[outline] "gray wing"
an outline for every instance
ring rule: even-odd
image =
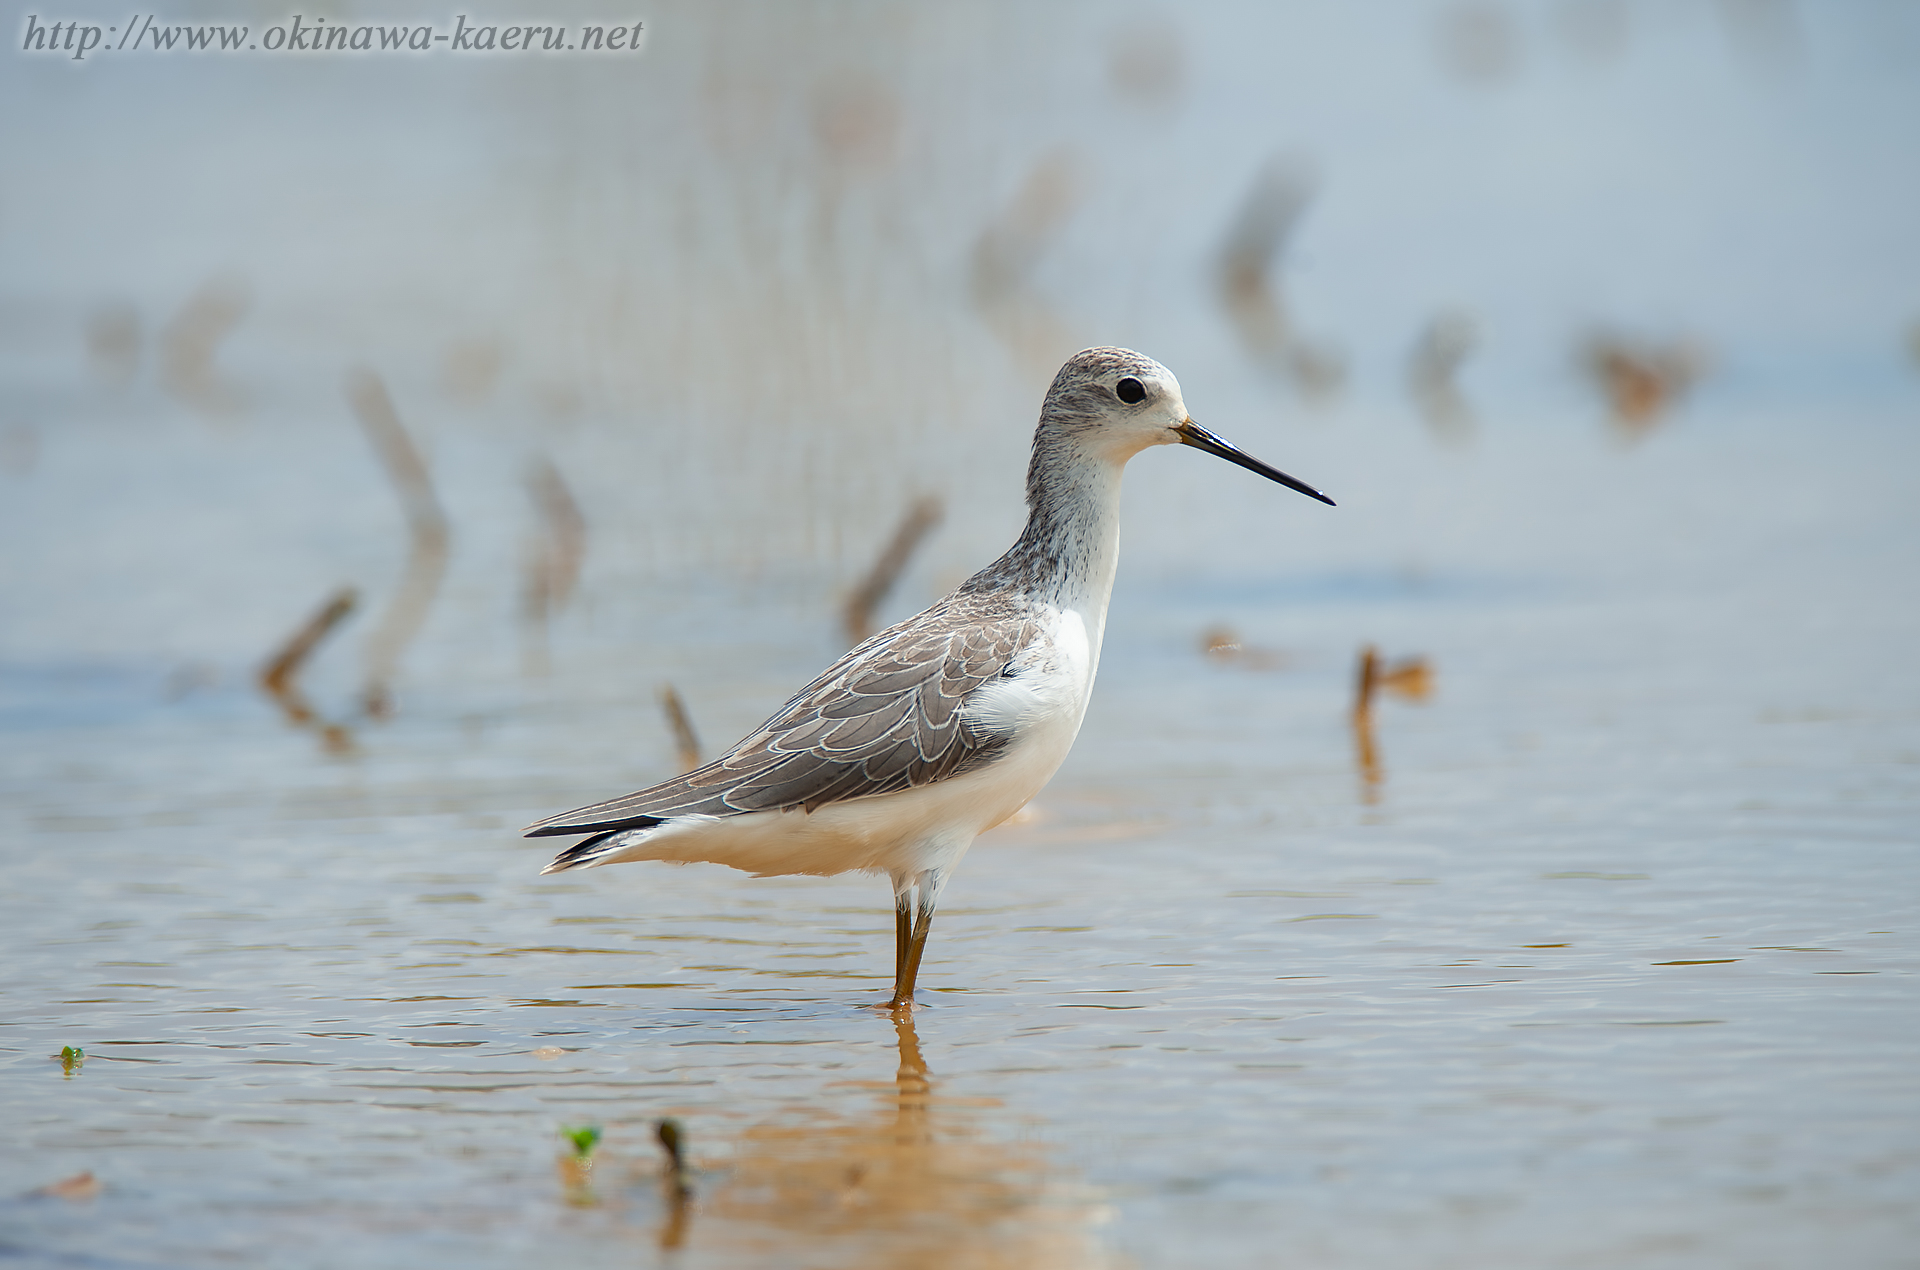
[[[975,595],[958,595],[867,640],[802,690],[772,718],[720,760],[648,789],[543,820],[526,829],[526,837],[588,833],[645,827],[682,814],[721,816],[800,807],[810,812],[825,804],[915,788],[982,766],[998,757],[1012,737],[971,726],[960,714],[965,698],[986,681],[1004,673],[1018,654],[1040,636],[1041,626],[1026,613]]]

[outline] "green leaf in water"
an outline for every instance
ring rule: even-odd
[[[599,1125],[590,1125],[574,1127],[564,1125],[560,1127],[560,1135],[569,1141],[573,1148],[576,1156],[583,1159],[591,1156],[603,1134]]]

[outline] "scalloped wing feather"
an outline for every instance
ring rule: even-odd
[[[727,816],[767,810],[805,809],[922,786],[976,769],[997,759],[1015,735],[969,718],[962,708],[973,693],[1000,675],[1037,640],[1044,638],[1042,625],[1031,613],[998,595],[962,592],[866,640],[797,694],[760,728],[718,761],[641,791],[541,820],[527,829],[527,837],[600,832],[648,826],[681,815]]]

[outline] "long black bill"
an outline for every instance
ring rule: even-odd
[[[1183,444],[1195,447],[1259,474],[1269,479],[1331,506],[1336,505],[1333,500],[1314,488],[1255,458],[1201,426],[1189,418],[1175,429]]]

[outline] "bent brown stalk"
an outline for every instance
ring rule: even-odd
[[[350,371],[345,387],[348,400],[394,484],[408,522],[412,546],[399,588],[367,644],[367,677],[361,700],[368,716],[386,718],[392,711],[391,685],[401,656],[425,621],[444,575],[450,549],[450,529],[431,485],[426,465],[402,424],[382,380],[368,369]]]
[[[683,771],[691,771],[700,766],[701,747],[682,699],[671,684],[663,684],[660,690],[661,705],[675,737],[678,760]]]
[[[352,749],[351,734],[344,726],[321,719],[299,687],[296,679],[317,647],[356,608],[358,596],[355,588],[345,587],[336,592],[304,623],[295,631],[260,671],[259,682],[263,691],[279,705],[289,722],[299,727],[314,727],[328,752],[345,753]]]
[[[906,513],[892,538],[861,583],[849,596],[844,609],[844,629],[850,644],[858,644],[872,632],[875,611],[892,589],[917,548],[941,519],[943,511],[940,499],[930,495],[916,500]]]
[[[548,667],[547,626],[551,615],[566,606],[576,586],[585,554],[587,525],[577,503],[557,468],[546,458],[536,458],[525,476],[528,492],[540,516],[540,525],[528,554],[522,597],[522,615],[526,638],[525,664],[530,673],[544,673]]]

